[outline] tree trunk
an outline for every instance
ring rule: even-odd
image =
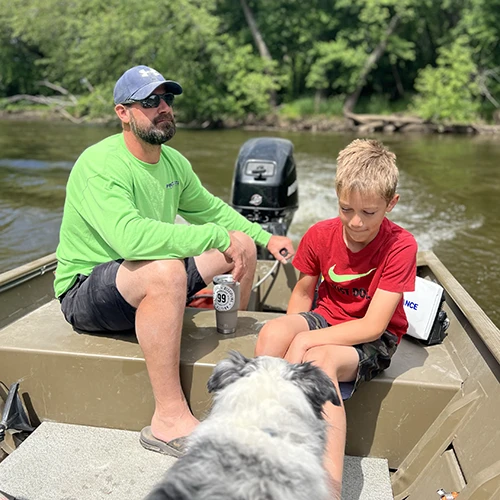
[[[393,75],[396,84],[396,88],[400,97],[404,97],[404,89],[399,73],[397,66],[395,64],[391,64]]]
[[[352,113],[364,86],[368,75],[385,51],[389,37],[395,30],[400,19],[396,13],[392,18],[382,39],[374,50],[367,59],[360,75],[358,85],[354,92],[347,97],[343,108],[344,114]]]
[[[314,100],[314,113],[317,114],[319,113],[321,104],[323,101],[325,97],[325,89],[316,89]]]
[[[262,36],[255,21],[254,17],[246,1],[247,0],[239,0],[246,20],[252,34],[252,36],[260,54],[261,58],[267,62],[271,62],[273,61],[272,57]],[[273,89],[270,94],[270,103],[273,108],[275,108],[277,104],[276,92]],[[268,73],[268,70],[265,71]]]

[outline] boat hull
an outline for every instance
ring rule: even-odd
[[[440,283],[445,289],[444,308],[450,320],[448,334],[443,343],[430,347],[410,338],[404,338],[388,370],[359,389],[346,404],[348,423],[347,454],[386,458],[392,471],[392,485],[395,498],[433,498],[440,486],[462,492],[461,498],[490,499],[500,492],[500,421],[500,333],[468,294],[431,252],[419,253],[418,270],[420,276]],[[20,393],[33,422],[52,421],[121,429],[138,430],[149,423],[154,404],[143,356],[133,332],[118,335],[77,333],[64,321],[57,301],[47,298],[50,273],[44,272],[3,292],[29,298],[9,315],[2,314],[3,327],[0,331],[0,379],[6,386],[21,380]],[[258,332],[264,322],[283,313],[297,277],[294,267],[280,265],[251,297],[252,311],[239,313],[237,333],[229,335],[218,334],[215,327],[215,312],[211,309],[186,308],[181,349],[181,377],[184,390],[195,415],[202,419],[210,408],[211,400],[206,388],[206,382],[215,364],[233,348],[251,357]],[[259,261],[256,282],[268,273],[274,263],[268,261]],[[0,286],[7,284],[1,275]],[[29,293],[22,290],[29,285]]]

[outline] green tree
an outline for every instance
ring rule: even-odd
[[[478,76],[476,82],[482,97],[482,110],[489,112],[500,107],[500,0],[470,0],[464,9],[454,34],[456,37],[464,34],[469,37],[473,60],[477,67]]]
[[[282,100],[290,100],[298,97],[305,92],[309,91],[306,85],[306,79],[311,63],[311,49],[317,41],[330,36],[331,31],[337,26],[338,21],[332,13],[332,3],[325,0],[312,0],[305,2],[298,0],[247,0],[248,5],[251,10],[271,56],[277,65],[275,71],[276,79],[280,87],[279,94]],[[253,37],[250,29],[245,19],[239,3],[231,0],[218,0],[218,13],[227,32],[232,33],[240,44],[253,44]]]
[[[415,43],[410,39],[404,39],[398,33],[399,25],[412,22],[414,15],[414,0],[399,1],[395,0],[337,0],[335,14],[340,28],[327,40],[318,40],[311,52],[313,62],[306,80],[309,88],[330,90],[350,95],[345,104],[349,111],[353,108],[365,84],[373,79],[370,73],[382,62],[385,69],[399,60],[412,60],[415,56]]]
[[[6,25],[0,26],[0,96],[7,96],[16,93],[23,93],[28,94],[32,92],[36,86],[35,80],[40,76],[35,63],[40,56],[21,40],[12,36]]]
[[[462,35],[449,45],[440,48],[436,67],[428,66],[421,71],[415,83],[415,87],[419,94],[414,98],[413,105],[415,112],[423,118],[437,122],[452,123],[460,123],[469,122],[477,119],[480,104],[479,99],[479,88],[475,80],[477,73],[477,67],[473,60],[473,51],[470,45],[470,40],[467,36]]]
[[[197,1],[179,0],[174,4],[165,1],[131,0],[123,3],[119,0],[76,2],[65,0],[31,0],[27,3],[20,0],[0,0],[0,5],[14,37],[37,48],[41,55],[37,63],[43,77],[75,94],[86,94],[91,85],[99,96],[107,95],[112,110],[112,88],[117,78],[125,69],[136,64],[145,64],[155,67],[170,78],[180,80],[185,91],[179,102],[185,119],[216,120],[230,116],[241,117],[250,112],[260,114],[267,112],[270,106],[261,97],[275,88],[277,84],[272,76],[262,76],[262,62],[249,46],[237,44],[231,35],[223,32],[219,19],[215,13],[215,0]],[[86,106],[102,106],[102,99],[86,99]]]
[[[168,77],[180,81],[186,91],[178,100],[178,112],[182,120],[215,122],[229,118],[243,119],[249,114],[264,115],[270,111],[269,98],[275,90],[279,102],[286,103],[300,98],[311,103],[311,95],[315,95],[317,105],[323,97],[332,97],[337,104],[348,95],[355,104],[357,99],[407,100],[418,90],[415,107],[427,116],[438,109],[424,103],[433,97],[433,85],[439,84],[441,110],[438,119],[451,120],[453,108],[458,106],[467,117],[476,116],[481,106],[498,107],[500,100],[500,0],[334,0],[241,0],[179,0],[174,4],[165,0],[88,0],[82,3],[71,0],[0,0],[0,95],[19,93],[50,93],[51,89],[36,84],[44,79],[78,96],[79,104],[72,112],[79,115],[112,113],[112,89],[117,77],[131,65],[145,64],[155,67]],[[464,35],[468,40],[461,58],[453,62],[455,45]],[[247,7],[258,30],[251,30],[242,5]],[[458,87],[462,101],[453,92],[446,89]],[[258,45],[259,38],[265,43],[265,51]],[[455,77],[445,75],[450,68]],[[468,76],[458,75],[465,69]]]

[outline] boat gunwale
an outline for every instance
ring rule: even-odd
[[[0,293],[9,289],[17,285],[19,285],[31,279],[46,273],[52,271],[56,268],[57,262],[56,253],[52,253],[40,258],[15,268],[0,274]]]
[[[440,284],[442,285],[446,293],[460,310],[494,357],[496,361],[500,364],[500,331],[493,322],[465,289],[432,251],[419,251],[417,258],[417,266],[427,266]]]

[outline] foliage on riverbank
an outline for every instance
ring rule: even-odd
[[[339,117],[346,112],[384,114],[403,111],[436,124],[491,122],[497,119],[500,96],[500,53],[497,49],[500,36],[500,11],[494,2],[482,0],[447,0],[436,3],[430,0],[338,0],[334,2],[287,0],[216,0],[167,2],[155,0],[69,2],[65,0],[0,0],[2,19],[0,26],[0,96],[4,98],[2,108],[22,106],[22,102],[42,102],[77,121],[92,120],[112,114],[111,98],[114,82],[125,69],[136,64],[149,64],[183,85],[184,93],[179,102],[179,112],[186,123],[214,124],[245,121],[251,116],[261,118],[277,115],[290,121],[309,119],[310,113],[303,110],[313,103],[313,115]],[[377,105],[377,110],[363,108],[368,102]]]
[[[388,114],[369,114],[353,115],[349,118],[328,109],[323,113],[317,114],[310,111],[312,99],[302,99],[295,106],[293,102],[288,106],[280,109],[276,112],[261,116],[250,114],[243,119],[235,119],[229,118],[225,120],[209,121],[192,120],[187,122],[178,117],[177,121],[179,127],[199,129],[230,128],[240,128],[249,130],[331,132],[348,132],[363,135],[379,132],[391,133],[395,132],[418,133],[500,134],[500,125],[485,124],[480,122],[468,124],[442,124],[430,122],[399,112]],[[13,106],[2,110],[0,101],[0,120],[47,121],[69,120],[79,124],[112,126],[119,128],[119,123],[115,114],[109,112],[95,116],[87,115],[76,118],[66,113],[62,114],[54,107],[40,106]],[[378,106],[370,106],[367,108],[377,110]]]

